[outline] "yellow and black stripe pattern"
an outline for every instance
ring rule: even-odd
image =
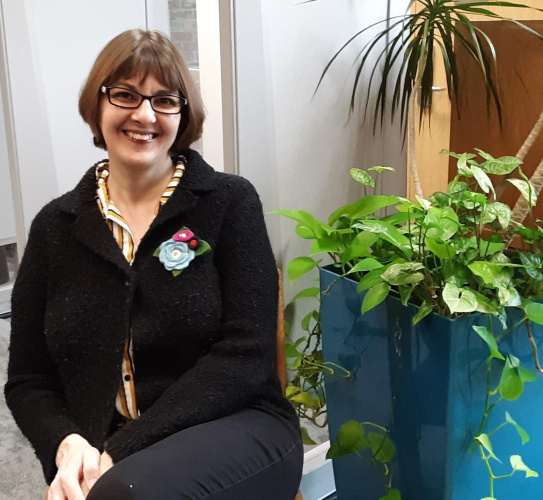
[[[133,263],[135,246],[133,236],[120,211],[109,197],[107,187],[107,181],[109,174],[109,163],[105,161],[96,165],[97,192],[97,200],[98,206],[116,241],[130,265]],[[127,419],[135,419],[140,415],[137,406],[134,379],[135,368],[134,364],[132,338],[129,332],[124,348],[122,368],[122,377],[116,400],[116,407],[118,412]],[[184,173],[186,162],[185,157],[179,157],[172,177],[157,206],[156,213],[160,211],[161,207],[166,203],[178,185]]]

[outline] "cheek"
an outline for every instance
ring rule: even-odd
[[[175,120],[170,120],[172,121],[167,124],[168,135],[171,139],[172,143],[174,142],[178,132],[180,124],[180,118],[178,114],[177,116],[179,117]]]

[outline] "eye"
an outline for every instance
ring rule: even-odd
[[[138,95],[133,92],[127,89],[117,88],[113,88],[115,89],[111,89],[110,94],[111,98],[117,101],[125,103],[129,103],[133,102],[138,101]]]
[[[173,108],[178,108],[180,103],[180,97],[165,95],[167,96],[155,96],[153,102],[155,106],[168,109]]]

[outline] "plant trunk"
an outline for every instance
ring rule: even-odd
[[[518,199],[512,211],[511,222],[522,224],[528,215],[530,210],[527,200],[521,195]],[[543,188],[543,159],[537,167],[529,181],[533,186],[535,195],[538,197]],[[510,235],[505,242],[507,247],[509,246],[514,236]]]
[[[543,130],[543,112],[542,112],[532,130],[517,154],[516,157],[523,160]],[[528,203],[523,196],[520,195],[512,211],[511,221],[522,224],[528,215],[530,208]],[[543,159],[537,167],[530,179],[531,184],[533,185],[536,196],[538,197],[543,188]],[[511,235],[507,237],[505,242],[507,247],[509,246],[514,236]],[[505,178],[498,188],[500,195],[503,193],[504,188],[501,184],[505,184]]]
[[[543,112],[542,112],[532,130],[517,154],[516,157],[521,160],[525,160],[524,159],[543,129]]]
[[[408,139],[409,159],[411,170],[411,174],[416,195],[423,198],[423,194],[416,160],[415,141],[415,118],[414,113],[415,107],[416,91],[412,93],[410,100],[408,117],[409,121]]]

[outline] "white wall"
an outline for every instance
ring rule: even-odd
[[[80,117],[77,110],[79,91],[97,54],[110,39],[126,29],[146,26],[146,3],[149,7],[149,21],[158,29],[169,31],[166,0],[94,0],[90,2],[86,0],[2,0],[10,83],[25,226],[27,230],[38,210],[51,199],[74,187],[88,167],[106,156],[106,152],[94,147],[90,130]]]
[[[351,202],[362,194],[359,185],[351,179],[348,170],[352,167],[364,168],[375,165],[393,165],[398,171],[385,186],[386,193],[405,194],[406,153],[402,149],[402,138],[397,128],[387,126],[383,132],[373,136],[370,123],[362,125],[362,113],[358,111],[348,121],[348,107],[353,76],[352,63],[364,41],[350,47],[337,60],[315,95],[314,91],[325,66],[347,39],[363,28],[387,16],[386,2],[355,2],[351,0],[319,0],[307,3],[290,0],[253,0],[255,4],[260,4],[264,49],[262,60],[264,80],[256,79],[256,85],[262,85],[252,92],[261,96],[260,104],[256,101],[252,104],[265,112],[260,116],[261,126],[250,130],[251,142],[259,143],[258,135],[265,134],[269,142],[261,151],[261,161],[239,166],[241,174],[257,181],[266,176],[258,186],[269,210],[277,208],[306,210],[323,219],[341,204]],[[274,242],[277,257],[283,267],[292,259],[307,251],[309,246],[295,235],[292,221],[273,215],[268,217],[268,224],[279,237]],[[409,0],[392,0],[392,14],[398,14],[406,9]],[[287,300],[302,285],[286,288]],[[272,171],[260,171],[261,164]],[[252,149],[251,154],[257,158],[259,152]],[[247,132],[240,126],[239,136]],[[242,84],[240,98],[244,97]],[[276,193],[271,195],[267,186]]]

